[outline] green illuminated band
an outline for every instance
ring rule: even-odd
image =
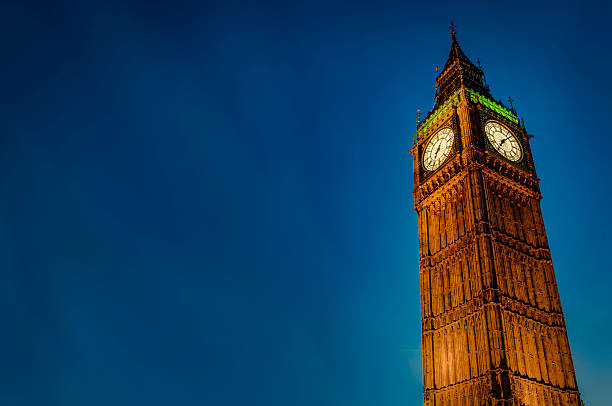
[[[471,89],[466,88],[470,95],[470,98],[473,102],[482,104],[489,109],[499,114],[513,122],[519,125],[519,121],[518,117],[502,106],[495,102]]]
[[[499,104],[471,89],[466,88],[472,102],[480,104],[515,123],[519,125],[519,118],[514,114]],[[417,131],[417,136],[421,136],[441,117],[446,113],[451,106],[457,104],[461,99],[461,89],[457,91],[435,111],[427,118]]]
[[[426,132],[431,125],[436,122],[438,118],[444,115],[453,104],[457,104],[461,98],[461,94],[459,89],[446,101],[435,111],[432,113],[418,130],[417,135],[421,135]]]

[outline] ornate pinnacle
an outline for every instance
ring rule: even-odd
[[[515,111],[513,104],[513,100],[514,101],[516,100],[512,99],[509,95],[508,100],[508,101],[510,105],[511,110]]]
[[[455,38],[456,34],[456,30],[455,29],[456,27],[452,21],[451,20],[450,27],[450,34],[452,38]]]

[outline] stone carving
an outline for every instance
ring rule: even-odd
[[[430,115],[412,149],[415,168],[415,207],[418,217],[423,351],[424,405],[504,405],[581,405],[569,344],[541,211],[539,181],[534,170],[528,135],[515,121],[508,121],[517,113],[493,103],[487,87],[482,82],[482,72],[471,63],[461,50],[453,34],[451,55],[438,79],[441,91],[437,96],[435,108],[442,106],[452,97],[453,109],[445,108],[444,113]],[[518,162],[511,162],[489,149],[484,136],[484,123],[491,118],[504,123],[520,143],[524,156]],[[429,172],[422,167],[421,156],[430,136],[444,126],[451,126],[457,137],[456,147],[441,166]]]

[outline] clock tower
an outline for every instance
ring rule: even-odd
[[[418,125],[412,152],[414,161],[415,207],[418,215],[424,399],[424,405],[463,406],[506,405],[510,406],[581,405],[567,333],[540,206],[541,194],[529,143],[530,137],[514,109],[494,100],[484,79],[483,71],[469,60],[459,46],[454,29],[451,24],[451,49],[447,62],[436,78],[437,90],[434,107]]]

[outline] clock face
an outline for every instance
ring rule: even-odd
[[[432,171],[438,168],[449,156],[454,142],[454,132],[449,128],[444,128],[436,133],[431,139],[425,149],[423,159],[423,165],[428,171]]]
[[[519,161],[522,156],[522,151],[518,139],[513,135],[511,131],[501,124],[494,121],[488,121],[485,126],[485,132],[488,139],[497,152],[507,159],[514,162]]]

